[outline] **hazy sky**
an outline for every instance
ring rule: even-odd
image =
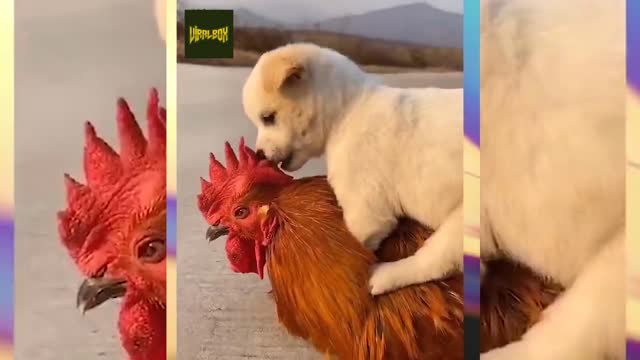
[[[322,1],[304,0],[180,0],[188,8],[197,7],[234,8],[243,7],[262,15],[278,21],[290,22],[323,20],[330,17],[362,13],[374,10],[405,4],[424,2],[445,10],[463,13],[463,0],[365,0],[326,0]]]

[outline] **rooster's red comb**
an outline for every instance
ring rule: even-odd
[[[234,195],[240,195],[254,185],[261,184],[267,184],[281,186],[285,186],[291,183],[292,177],[286,174],[276,167],[273,163],[266,160],[258,160],[255,152],[245,145],[244,138],[241,137],[238,152],[240,157],[237,157],[229,142],[225,142],[225,157],[226,167],[210,152],[209,181],[201,177],[201,193],[197,197],[199,209],[207,220],[223,203]]]
[[[144,135],[126,101],[120,97],[117,102],[117,122],[120,150],[118,155],[97,133],[90,122],[85,123],[84,171],[86,184],[82,184],[65,173],[65,180],[67,209],[58,212],[58,228],[61,239],[71,256],[83,271],[90,272],[91,252],[100,247],[110,222],[114,222],[123,207],[134,208],[147,199],[150,192],[164,191],[166,196],[166,155],[166,112],[159,104],[157,89],[152,89],[149,94],[147,110],[148,141]]]

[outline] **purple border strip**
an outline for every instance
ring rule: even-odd
[[[637,91],[640,91],[640,11],[640,1],[634,0],[627,0],[627,19],[626,23],[627,27],[627,79],[628,84]]]
[[[464,255],[464,297],[465,313],[479,314],[480,306],[480,261],[477,257],[469,255]]]
[[[167,240],[167,252],[169,256],[176,257],[177,241],[176,243],[177,235],[176,229],[177,217],[177,203],[176,194],[167,194],[167,207],[166,220],[167,228],[166,232]]]
[[[11,344],[13,340],[14,328],[14,244],[13,240],[14,236],[14,226],[11,214],[0,214],[0,290],[0,319],[0,343],[7,344]]]
[[[464,35],[464,49],[463,53],[464,71],[464,132],[465,136],[478,146],[480,145],[480,116],[479,111],[480,105],[479,101],[480,83],[480,71],[479,67],[480,47],[479,31],[480,27],[479,22],[480,16],[479,1],[475,0],[464,0],[464,15],[463,19]]]
[[[464,54],[464,131],[465,137],[472,141],[476,146],[480,146],[480,118],[479,109],[480,73],[479,69],[480,45],[479,28],[480,13],[479,0],[464,0],[463,32],[464,36]],[[479,258],[465,254],[464,259],[464,298],[465,314],[479,316],[480,308],[480,297]]]
[[[640,9],[640,1],[634,0],[627,0],[626,24],[627,28],[626,44],[627,48],[627,82],[630,87],[640,93]],[[627,359],[640,359],[640,340],[629,337],[627,340]],[[628,321],[638,321],[635,319],[628,319]]]
[[[631,360],[640,359],[640,342],[637,340],[629,339],[627,340],[626,355],[626,359]]]

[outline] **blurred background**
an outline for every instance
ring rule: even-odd
[[[159,34],[152,1],[111,0],[107,1],[60,0],[52,2],[32,0],[15,1],[15,300],[15,333],[14,358],[20,360],[53,360],[120,359],[124,357],[117,331],[119,301],[110,301],[84,315],[76,307],[76,295],[81,277],[59,240],[55,213],[65,207],[63,173],[67,172],[83,182],[82,157],[84,141],[83,122],[91,120],[99,135],[116,146],[116,98],[123,97],[128,101],[134,113],[146,129],[146,101],[149,88],[155,86],[159,90],[161,103],[165,104],[165,47]]]
[[[199,0],[178,0],[178,23],[178,61],[223,66],[253,66],[262,53],[292,42],[310,42],[337,50],[358,63],[371,72],[396,72],[425,70],[434,71],[461,71],[463,66],[462,50],[463,46],[463,27],[462,0],[417,2],[398,0],[380,0],[363,2],[331,1],[318,2],[283,0],[265,2],[248,0],[234,1]],[[196,8],[234,9],[234,59],[185,59],[184,54],[184,29],[182,23],[185,9]]]

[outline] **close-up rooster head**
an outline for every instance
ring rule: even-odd
[[[134,328],[131,323],[136,317],[146,319],[148,325],[163,325],[166,300],[166,119],[165,111],[158,103],[158,92],[153,88],[149,96],[147,108],[148,140],[144,135],[126,101],[120,98],[117,103],[117,122],[120,151],[116,152],[97,134],[92,124],[87,122],[85,126],[84,166],[85,184],[76,181],[70,175],[65,174],[67,208],[58,213],[59,235],[70,256],[86,278],[78,290],[77,301],[83,312],[98,306],[111,298],[125,297],[119,322],[125,348],[143,350],[144,344],[151,341],[150,336],[163,343],[165,329],[157,329],[158,334],[126,334]],[[156,314],[147,319],[150,313]]]
[[[198,206],[209,226],[206,235],[210,242],[221,236],[228,235],[226,246],[227,257],[233,271],[241,273],[257,273],[262,280],[264,274],[263,270],[266,262],[265,254],[268,242],[274,230],[267,222],[266,214],[270,201],[280,189],[293,181],[292,177],[284,173],[268,160],[259,160],[254,151],[244,145],[244,139],[240,139],[238,158],[229,143],[225,143],[225,156],[226,168],[210,153],[209,181],[201,178],[202,193],[198,197]]]

